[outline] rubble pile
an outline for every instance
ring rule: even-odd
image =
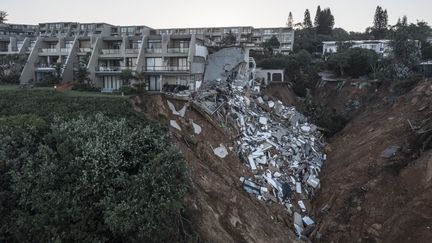
[[[309,214],[310,205],[309,201],[320,187],[319,174],[323,163],[326,159],[326,155],[322,153],[324,144],[321,140],[322,136],[315,125],[308,123],[306,118],[292,107],[286,107],[279,101],[273,101],[259,95],[257,84],[250,83],[243,86],[236,86],[229,82],[211,82],[195,97],[194,102],[208,113],[216,118],[223,124],[231,122],[237,127],[238,137],[236,141],[236,149],[241,159],[250,169],[254,176],[249,178],[244,176],[240,178],[244,189],[260,200],[282,204],[293,218],[295,232],[300,236],[309,236],[317,225]],[[215,154],[221,152],[215,150]]]

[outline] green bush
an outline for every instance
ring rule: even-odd
[[[100,92],[100,89],[95,87],[88,84],[80,83],[76,83],[78,84],[74,84],[74,87],[73,85],[72,90],[79,91],[83,91],[96,92]]]
[[[0,93],[0,214],[0,242],[169,242],[178,240],[178,224],[182,198],[185,192],[185,162],[178,150],[171,144],[167,133],[156,126],[151,125],[133,110],[129,100],[97,97],[71,97],[54,92],[44,91],[18,91]]]

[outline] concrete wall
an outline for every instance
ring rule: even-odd
[[[42,47],[43,43],[42,37],[38,37],[34,46],[28,58],[21,75],[20,79],[20,83],[23,84],[28,84],[35,76],[35,63],[37,63],[39,56],[39,49]]]

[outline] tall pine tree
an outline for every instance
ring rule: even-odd
[[[304,20],[303,24],[304,28],[307,28],[308,29],[313,27],[311,19],[310,13],[308,9],[306,9],[304,16]]]
[[[329,35],[331,34],[335,23],[334,18],[334,17],[331,12],[330,8],[327,8],[319,12],[318,19],[316,26],[316,29],[318,34]]]
[[[372,29],[372,34],[374,35],[375,39],[381,39],[385,37],[387,29],[388,21],[388,17],[387,10],[382,10],[384,9],[380,6],[377,6],[375,13],[374,20],[374,25]]]
[[[319,17],[321,13],[321,10],[320,5],[318,5],[315,17],[314,22],[315,27],[317,27],[319,22]]]

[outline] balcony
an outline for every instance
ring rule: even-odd
[[[124,70],[128,70],[127,69],[131,70],[135,70],[136,68],[137,67],[121,66],[108,66],[110,67],[104,66],[96,66],[95,69],[96,72],[101,73],[120,73]]]
[[[145,66],[147,67],[143,67],[143,71],[150,72],[187,72],[191,69],[190,68],[189,66]]]
[[[84,53],[92,52],[92,48],[79,48],[79,52]]]
[[[127,54],[138,54],[139,53],[139,49],[126,49],[125,52]]]
[[[146,53],[162,53],[162,48],[147,48],[146,51]]]
[[[189,53],[189,48],[168,48],[168,53],[184,53],[182,54],[187,53],[185,54]]]
[[[58,52],[58,49],[54,48],[43,48],[38,52],[43,53],[54,53]]]
[[[102,49],[100,53],[100,54],[105,55],[117,55],[121,53],[121,50],[119,49]]]

